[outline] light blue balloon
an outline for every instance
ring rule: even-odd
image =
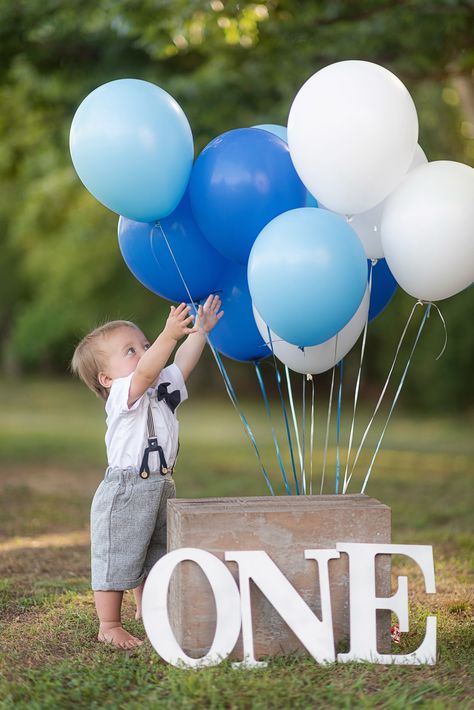
[[[354,230],[339,216],[324,210],[309,208],[300,208],[283,213],[275,218],[261,231],[251,250],[248,266],[248,281],[252,300],[261,317],[276,334],[286,341],[301,347],[317,345],[331,338],[346,325],[355,313],[361,302],[367,286],[367,262],[363,246]]]
[[[73,163],[78,175],[85,186],[98,200],[113,211],[135,221],[151,222],[169,215],[178,205],[187,186],[192,166],[194,150],[191,128],[184,113],[178,104],[166,91],[149,82],[133,79],[120,79],[100,86],[87,96],[76,111],[70,130],[70,150]]]
[[[287,128],[283,126],[276,124],[261,124],[252,127],[257,128],[264,130],[272,133],[287,143],[288,143]]]

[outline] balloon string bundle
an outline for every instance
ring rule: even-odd
[[[367,436],[387,390],[403,342],[417,306],[425,304],[418,300],[413,307],[399,341],[391,367],[373,414],[364,432],[349,475],[347,475],[355,423],[355,419],[366,340],[368,319],[364,328],[360,362],[355,391],[353,412],[347,458],[342,492],[346,493]],[[362,486],[361,493],[364,493],[387,427],[406,378],[407,372],[426,320],[429,316],[431,305],[435,308],[443,324],[445,336],[443,347],[436,359],[440,358],[446,348],[447,342],[447,331],[444,319],[439,309],[435,304],[429,303],[425,312],[393,401]],[[206,332],[206,339],[222,376],[228,395],[242,422],[253,447],[261,470],[271,495],[275,494],[262,460],[254,434],[241,408],[228,374],[220,356],[211,343]],[[305,447],[306,411],[306,392],[305,388],[306,376],[303,376],[303,427],[301,444],[289,369],[285,364],[285,369],[289,400],[293,421],[300,463],[301,479],[301,491],[306,494]],[[283,394],[281,390],[281,381],[269,332],[270,346],[274,360],[278,389],[284,416],[297,494],[300,493],[297,476],[290,430]],[[287,494],[291,493],[271,416],[268,398],[258,363],[255,363],[257,376],[271,424],[272,433]],[[336,494],[339,488],[339,450],[343,376],[343,361],[339,362],[340,374],[337,410],[336,437]],[[322,494],[324,486],[336,366],[333,366],[329,398],[320,493]],[[199,318],[194,301],[160,222],[155,223],[160,230],[188,296],[196,317]],[[312,492],[314,426],[314,381],[311,377],[312,385],[311,407],[310,460],[310,494]],[[369,283],[369,293],[372,279],[372,270],[370,270]],[[337,351],[337,335],[335,341],[335,358]]]
[[[273,346],[274,339],[269,327],[267,325],[268,341],[265,343],[271,350],[275,372],[278,391],[284,419],[291,460],[296,493],[299,496],[300,490],[296,468],[294,452],[291,433],[285,401],[281,387],[281,378]],[[291,382],[289,379],[289,374],[287,371],[287,384],[289,395],[289,401],[293,417],[293,422],[295,429],[297,439],[297,443],[300,460],[300,469],[301,467],[301,453],[299,441],[297,424],[294,409],[291,387]]]
[[[364,493],[373,468],[374,463],[382,442],[386,430],[402,388],[415,350],[426,321],[429,316],[431,304],[428,304],[419,327],[418,331],[405,367],[388,414],[386,421],[381,433],[368,469],[361,489],[361,493]]]
[[[269,338],[269,344],[272,354],[275,371],[277,386],[278,391],[282,408],[288,442],[293,473],[296,492],[297,496],[300,493],[296,468],[290,428],[287,413],[285,401],[281,388],[281,378],[277,363],[276,357],[273,348],[273,343],[270,329],[267,327]]]
[[[417,306],[424,306],[423,302],[417,301],[414,305],[406,323],[396,349],[395,353],[387,378],[375,407],[374,411],[364,432],[353,462],[350,473],[344,482],[343,493],[346,493],[365,441],[378,411],[380,407],[386,392],[398,358],[399,353]],[[417,343],[423,326],[425,321],[426,315],[429,311],[429,305],[420,327],[420,331],[416,338],[415,347]],[[402,385],[405,378],[403,377]],[[407,369],[409,364],[408,362]]]
[[[447,330],[445,321],[440,310],[436,304],[429,302],[427,306],[415,340],[397,390],[386,421],[375,450],[362,486],[361,493],[364,493],[373,468],[374,463],[379,450],[387,427],[395,406],[400,394],[410,364],[417,344],[426,321],[430,316],[431,307],[434,307],[440,317],[444,330],[445,339],[442,349],[435,359],[438,360],[444,352],[447,346]]]
[[[273,488],[261,459],[260,453],[254,436],[249,424],[239,404],[233,387],[224,365],[218,353],[209,340],[207,333],[205,333],[206,340],[212,352],[224,381],[227,393],[242,422],[254,449],[259,465],[271,494],[275,495]],[[194,301],[165,234],[160,222],[154,223],[160,230],[182,282],[188,295],[190,304],[194,312],[196,319],[199,319],[198,312],[195,306]]]
[[[280,468],[283,478],[285,487],[288,495],[291,495],[291,493],[286,474],[275,430],[273,423],[269,402],[264,383],[258,362],[255,362],[255,370],[262,394],[264,400],[265,406],[271,427],[272,435],[277,455]]]

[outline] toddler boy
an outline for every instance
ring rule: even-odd
[[[73,370],[97,396],[105,400],[107,419],[106,441],[108,465],[105,475],[94,496],[91,509],[91,551],[92,585],[99,622],[98,640],[127,650],[138,646],[143,642],[122,628],[121,609],[124,589],[133,589],[137,608],[136,618],[141,618],[141,600],[145,578],[157,560],[166,553],[166,501],[175,495],[173,472],[178,450],[179,423],[176,417],[176,407],[188,397],[185,382],[199,360],[206,342],[206,335],[216,324],[223,314],[219,297],[211,295],[203,306],[199,306],[197,321],[194,325],[189,307],[182,303],[177,307],[172,307],[164,329],[151,345],[138,327],[129,321],[112,321],[87,334],[76,348],[71,365]],[[185,336],[186,340],[177,350],[173,365],[165,366],[178,341]]]

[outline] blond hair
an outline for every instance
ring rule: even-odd
[[[82,339],[76,347],[71,362],[71,371],[77,376],[101,399],[106,400],[109,393],[107,389],[100,384],[98,377],[99,373],[103,370],[106,365],[105,353],[100,348],[100,342],[102,338],[118,328],[125,327],[131,327],[139,331],[138,326],[132,322],[123,320],[111,321],[99,326],[82,338]]]

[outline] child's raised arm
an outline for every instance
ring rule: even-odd
[[[170,313],[163,330],[155,341],[141,357],[131,379],[128,400],[129,408],[141,397],[148,388],[154,385],[161,371],[165,366],[177,342],[183,337],[197,332],[197,326],[189,327],[194,317],[189,315],[190,309],[184,302],[177,307],[171,306]]]
[[[199,360],[207,340],[206,335],[212,330],[223,315],[225,311],[219,311],[221,304],[220,298],[216,295],[210,295],[203,306],[199,305],[196,321],[196,329],[177,350],[174,362],[179,368],[185,381],[187,379]]]

